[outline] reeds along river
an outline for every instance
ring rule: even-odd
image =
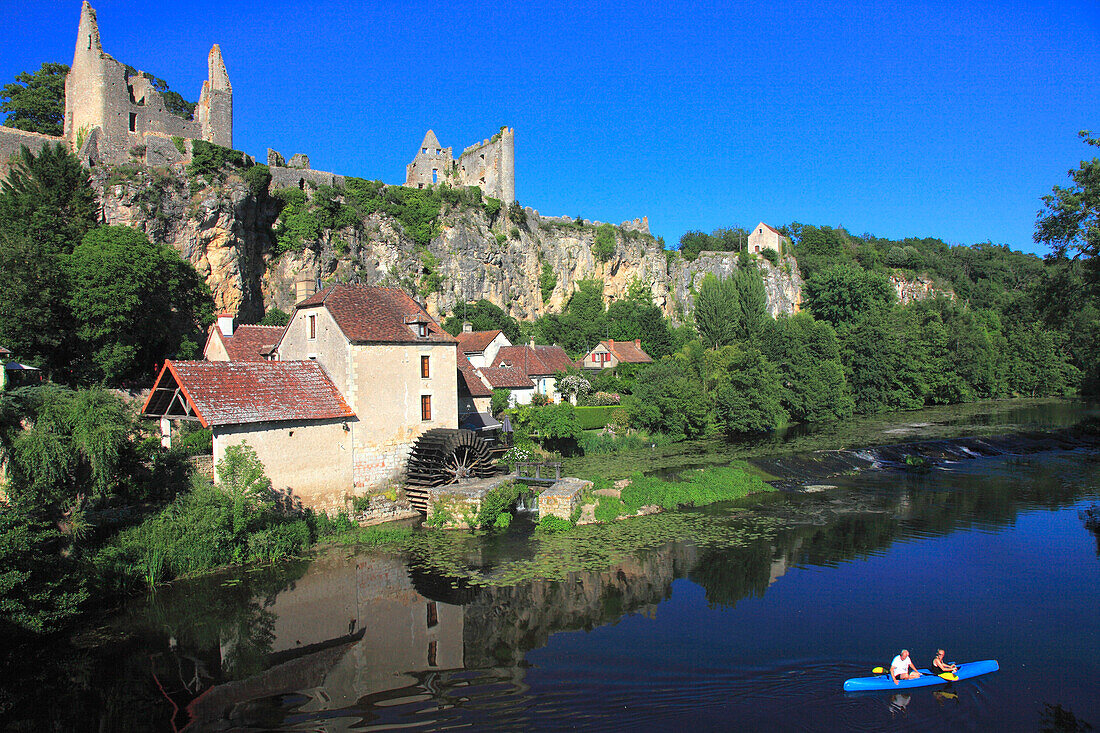
[[[1100,725],[1100,619],[1100,542],[1080,513],[1100,500],[1100,454],[1091,444],[1061,440],[1030,450],[969,458],[956,455],[920,472],[877,467],[829,480],[839,488],[816,493],[780,493],[752,509],[718,506],[633,520],[567,537],[536,539],[518,531],[489,541],[466,534],[437,535],[420,550],[396,555],[339,548],[311,561],[179,583],[133,605],[121,617],[70,640],[5,663],[6,723],[27,729],[168,730],[342,730],[469,727],[476,729],[729,729],[1037,729],[1055,717]],[[1002,671],[976,680],[896,694],[847,695],[841,682],[886,662],[904,645],[924,667],[938,646],[958,661],[998,658]]]

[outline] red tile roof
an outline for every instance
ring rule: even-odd
[[[480,397],[491,396],[492,392],[492,388],[485,385],[478,375],[477,371],[462,352],[460,347],[457,356],[458,378],[458,383],[460,388],[464,385],[468,393],[474,397]]]
[[[774,233],[780,236],[784,236],[780,231],[773,227],[763,222],[760,222],[761,225],[769,230]]]
[[[240,325],[235,329],[232,336],[226,337],[221,331],[217,324],[211,327],[212,337],[220,340],[224,347],[231,361],[263,361],[265,354],[270,353],[274,345],[278,343],[285,328],[285,326]]]
[[[147,416],[184,415],[181,403],[175,399],[177,387],[187,406],[205,427],[263,422],[317,420],[355,416],[321,366],[314,361],[257,362],[168,361],[165,365],[142,409],[142,414]]]
[[[493,364],[494,368],[506,365],[519,369],[529,376],[550,376],[573,365],[565,351],[560,346],[534,345],[515,346],[501,347]]]
[[[649,363],[653,361],[651,357],[644,351],[636,341],[620,341],[611,340],[599,342],[612,353],[619,362],[632,363]]]
[[[479,370],[480,374],[485,377],[493,388],[524,389],[534,389],[534,383],[518,369],[507,367],[497,367],[495,368],[483,368]]]
[[[340,329],[350,341],[358,343],[382,342],[411,343],[423,342],[456,343],[455,339],[443,330],[408,294],[398,289],[349,284],[336,284],[327,287],[296,305],[296,309],[322,306],[328,309]],[[428,337],[418,338],[409,324],[422,321],[428,326]]]
[[[489,331],[462,332],[456,336],[459,346],[459,351],[466,353],[478,353],[483,352],[488,346],[501,332],[500,330],[492,330]]]

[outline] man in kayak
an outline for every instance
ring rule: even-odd
[[[931,669],[933,674],[956,673],[958,669],[957,665],[949,664],[944,661],[945,651],[942,649],[938,649],[936,655],[931,664]]]
[[[904,649],[892,660],[890,667],[890,673],[892,681],[896,685],[899,679],[904,680],[916,679],[920,677],[920,673],[910,659],[908,650]]]

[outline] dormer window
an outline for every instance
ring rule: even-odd
[[[416,324],[417,332],[417,336],[423,338],[428,336],[428,328],[426,323],[421,322]]]

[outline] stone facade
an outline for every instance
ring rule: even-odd
[[[748,237],[747,242],[748,247],[747,251],[754,254],[760,254],[769,249],[782,255],[784,243],[789,245],[789,239],[783,235],[777,230],[763,222],[759,222],[757,226]]]
[[[360,421],[351,425],[349,460],[353,493],[363,494],[401,481],[413,444],[421,434],[433,428],[458,428],[456,345],[452,343],[417,342],[411,332],[407,343],[352,343],[344,334],[328,309],[320,305],[296,309],[278,348],[280,361],[311,359],[321,364]],[[421,409],[424,396],[430,397],[430,419],[423,419]],[[421,377],[421,356],[428,357],[429,377]]]
[[[581,495],[585,489],[592,487],[592,482],[578,478],[566,477],[558,481],[538,495],[538,513],[540,519],[545,516],[554,516],[567,520],[571,520],[573,514],[578,508]]]
[[[444,182],[454,186],[479,186],[484,196],[500,199],[506,204],[515,200],[514,145],[514,130],[503,126],[498,134],[465,149],[457,160],[453,157],[453,149],[449,147],[443,148],[432,130],[427,132],[413,160],[407,167],[406,186],[420,188]]]
[[[262,456],[267,474],[278,479],[274,489],[315,510],[334,513],[346,510],[346,498],[352,482],[352,466],[345,458],[352,448],[349,430],[357,424],[353,418],[318,421],[257,423],[214,427],[213,458],[215,466],[224,456],[227,447],[246,442]]]

